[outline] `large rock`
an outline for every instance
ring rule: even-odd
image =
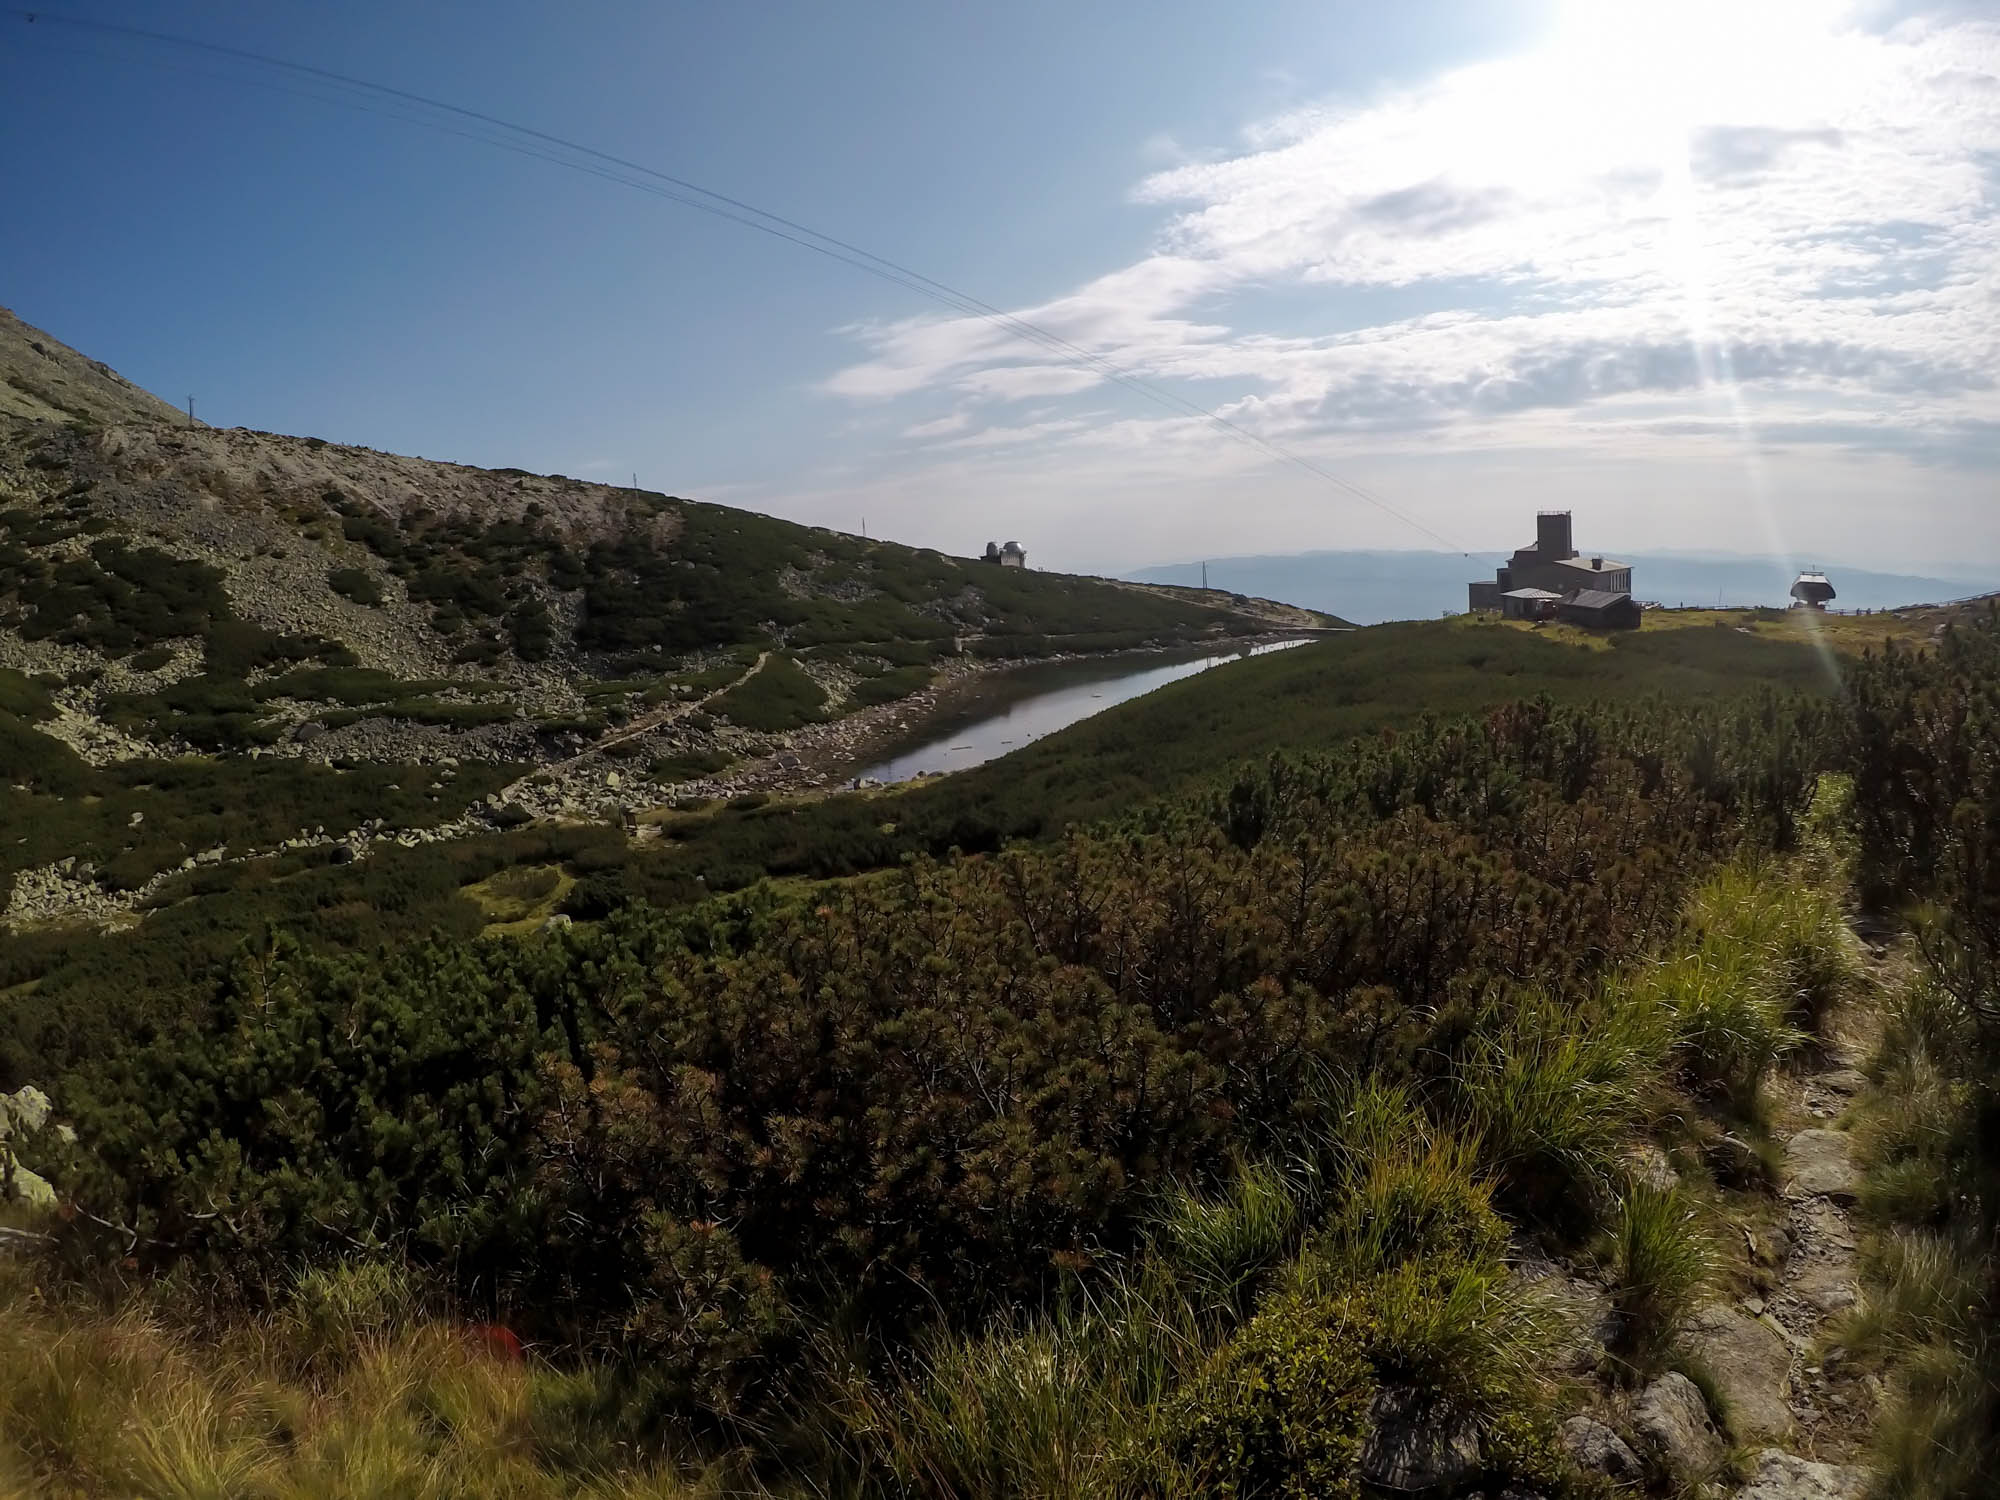
[[[1641,1142],[1629,1148],[1625,1154],[1627,1169],[1632,1180],[1663,1192],[1669,1191],[1679,1185],[1680,1180],[1662,1148],[1651,1142]]]
[[[45,1093],[34,1085],[27,1085],[12,1094],[0,1094],[0,1140],[17,1130],[24,1132],[38,1131],[46,1124],[50,1111],[50,1103]]]
[[[1468,1411],[1435,1400],[1412,1387],[1387,1387],[1376,1394],[1369,1415],[1370,1429],[1360,1456],[1361,1475],[1372,1485],[1397,1492],[1425,1492],[1460,1483],[1480,1465],[1478,1422]]]
[[[1631,1422],[1635,1443],[1641,1452],[1680,1475],[1705,1473],[1721,1461],[1724,1445],[1714,1426],[1700,1389],[1684,1375],[1671,1371],[1646,1386],[1633,1405]]]
[[[1816,1128],[1798,1132],[1787,1144],[1785,1162],[1788,1196],[1795,1198],[1823,1196],[1846,1202],[1853,1200],[1857,1175],[1852,1160],[1850,1138],[1843,1132]]]
[[[11,1094],[0,1094],[0,1201],[7,1201],[37,1209],[52,1208],[56,1202],[56,1195],[51,1185],[42,1177],[19,1164],[6,1144],[10,1135],[38,1132],[49,1123],[50,1101],[39,1088],[28,1085]]]
[[[1739,1494],[1736,1500],[1863,1500],[1867,1485],[1867,1472],[1861,1468],[1808,1461],[1775,1449],[1767,1449],[1757,1455],[1749,1484]]]
[[[1632,1480],[1641,1477],[1642,1466],[1637,1455],[1611,1428],[1591,1417],[1580,1415],[1564,1420],[1559,1429],[1559,1438],[1564,1448],[1580,1468],[1616,1480]]]
[[[1742,1442],[1786,1440],[1794,1431],[1794,1419],[1786,1400],[1790,1381],[1791,1351],[1775,1329],[1728,1304],[1712,1303],[1697,1311],[1689,1329],[1691,1348],[1711,1372],[1728,1407],[1733,1435]]]

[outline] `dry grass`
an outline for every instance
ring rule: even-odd
[[[457,1324],[421,1316],[393,1278],[375,1270],[318,1277],[284,1314],[239,1323],[215,1340],[174,1329],[137,1303],[115,1313],[45,1301],[15,1267],[0,1286],[0,1494],[158,1497],[162,1500],[452,1499],[456,1497],[658,1496],[689,1500],[722,1494],[725,1474],[639,1460],[611,1445],[579,1453],[563,1418],[572,1377],[496,1356]]]

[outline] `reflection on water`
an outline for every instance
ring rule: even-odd
[[[861,778],[896,783],[922,774],[959,771],[997,757],[1115,705],[1226,662],[1306,644],[1304,640],[1286,640],[1226,654],[1170,659],[1150,658],[1147,664],[1135,666],[1130,660],[1062,663],[1024,667],[993,678],[989,689],[1003,704],[984,703],[951,716],[935,737],[860,773]]]

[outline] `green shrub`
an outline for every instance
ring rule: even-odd
[[[13,668],[0,668],[0,713],[31,721],[51,718],[55,711],[52,695],[46,686],[31,679],[25,674]]]
[[[850,702],[857,707],[870,707],[902,699],[927,687],[935,675],[928,666],[907,666],[894,668],[863,680],[857,684],[850,694]]]
[[[1474,1178],[1475,1145],[1448,1135],[1425,1146],[1406,1144],[1377,1157],[1353,1188],[1344,1195],[1316,1244],[1316,1253],[1362,1277],[1423,1257],[1449,1257],[1472,1265],[1495,1261],[1507,1246],[1508,1228],[1491,1206],[1489,1188]]]
[[[770,1270],[746,1261],[734,1236],[725,1228],[706,1222],[684,1223],[663,1212],[645,1217],[641,1247],[646,1291],[623,1322],[622,1334],[632,1352],[669,1385],[671,1397],[720,1418],[750,1416],[770,1387],[770,1366],[790,1317]]]
[[[1240,1500],[1355,1500],[1360,1494],[1356,1469],[1377,1384],[1362,1345],[1345,1318],[1345,1307],[1306,1297],[1278,1300],[1246,1324],[1196,1377],[1167,1420],[1169,1455],[1190,1491]]]
[[[379,606],[383,601],[384,595],[379,581],[364,568],[340,568],[329,571],[327,579],[329,587],[335,592],[355,602],[369,606]]]
[[[654,779],[664,782],[675,782],[700,778],[723,771],[734,763],[735,758],[726,752],[718,750],[688,750],[671,755],[654,758],[648,763],[648,772]]]
[[[825,695],[820,686],[789,657],[774,652],[760,669],[713,701],[712,711],[740,727],[761,732],[780,732],[821,720],[825,715]]]

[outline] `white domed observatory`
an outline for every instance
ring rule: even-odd
[[[1823,572],[1816,570],[1808,570],[1800,573],[1789,591],[1792,598],[1799,604],[1809,608],[1822,609],[1836,597],[1836,591]]]

